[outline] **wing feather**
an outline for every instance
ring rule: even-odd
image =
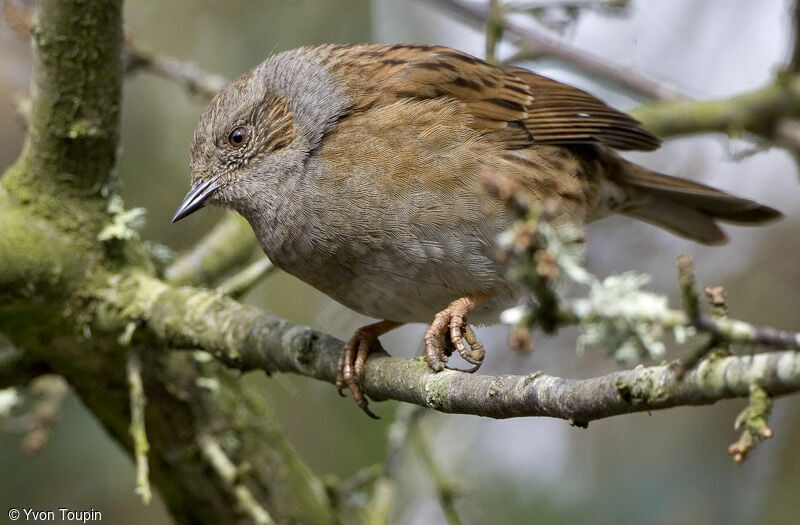
[[[446,47],[402,44],[392,45],[365,45],[331,46],[330,51],[339,70],[343,62],[350,66],[340,76],[361,94],[358,98],[364,108],[376,104],[389,104],[404,99],[425,99],[448,97],[461,102],[473,128],[481,131],[508,149],[518,149],[540,144],[567,144],[598,143],[622,150],[653,150],[660,146],[660,140],[642,128],[641,124],[630,116],[611,107],[585,91],[518,67],[498,67],[467,54]]]

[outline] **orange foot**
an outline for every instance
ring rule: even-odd
[[[467,322],[466,315],[476,307],[478,300],[471,295],[454,301],[442,311],[436,314],[433,322],[428,329],[424,337],[426,355],[430,368],[437,372],[441,371],[445,367],[469,373],[477,372],[483,361],[485,353],[483,345]],[[449,354],[446,350],[445,339],[449,329],[450,340],[462,358],[472,365],[469,369],[463,370],[446,366]],[[465,340],[470,348],[465,345]]]
[[[355,401],[367,415],[375,419],[380,419],[368,407],[368,402],[361,389],[366,358],[371,351],[381,348],[379,336],[404,324],[398,322],[386,320],[372,324],[359,328],[344,346],[339,358],[336,385],[341,396],[345,385],[350,391]]]

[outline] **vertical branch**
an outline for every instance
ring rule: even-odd
[[[224,482],[230,486],[237,499],[237,503],[255,524],[262,525],[267,525],[275,523],[264,507],[260,505],[253,494],[247,486],[240,482],[239,468],[234,464],[217,441],[209,435],[198,435],[197,442],[204,456]]]
[[[689,326],[696,327],[701,319],[698,287],[696,281],[694,265],[690,255],[682,254],[677,258],[678,274],[678,283],[680,289],[683,309],[687,317]],[[680,359],[676,369],[677,376],[682,378],[686,371],[690,370],[712,351],[718,339],[713,335],[694,348],[684,357]]]
[[[704,291],[711,307],[713,318],[717,320],[728,320],[728,308],[726,300],[725,289],[721,286],[705,287]],[[718,342],[716,347],[716,351],[725,355],[730,355],[730,342],[723,340]]]
[[[439,468],[434,459],[431,453],[427,442],[417,419],[411,421],[411,436],[425,468],[428,472],[433,482],[437,497],[441,506],[448,524],[451,525],[460,525],[462,522],[455,506],[455,492],[452,485]]]
[[[141,497],[144,504],[149,504],[152,498],[149,480],[149,468],[147,456],[149,447],[145,426],[145,407],[146,403],[141,374],[141,361],[136,349],[131,348],[128,353],[127,373],[129,388],[131,420],[130,425],[130,432],[133,442],[137,476],[136,491]]]
[[[684,254],[678,257],[677,262],[679,274],[678,280],[681,293],[683,308],[691,323],[695,323],[700,316],[699,301],[699,295],[695,278],[694,267],[691,256]]]
[[[792,15],[793,47],[787,67],[788,71],[795,74],[800,73],[800,0],[795,0],[792,7]]]
[[[498,63],[496,52],[496,48],[503,35],[504,27],[504,16],[500,0],[489,0],[490,4],[490,9],[489,16],[486,23],[486,45],[485,58],[487,62],[494,64]]]
[[[104,190],[111,182],[118,147],[122,75],[122,0],[99,0],[79,2],[60,0],[40,0],[37,18],[32,27],[35,56],[32,96],[32,113],[25,150],[30,170],[21,170],[35,180],[47,179],[76,196],[105,196]]]

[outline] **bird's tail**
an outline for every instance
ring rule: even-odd
[[[625,190],[628,197],[619,212],[658,226],[678,235],[709,245],[725,244],[729,238],[716,222],[720,221],[744,225],[757,225],[780,218],[784,215],[779,211],[751,200],[735,196],[717,189],[681,178],[654,172],[624,160],[625,168],[622,175],[617,181]]]

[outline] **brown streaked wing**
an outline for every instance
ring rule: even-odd
[[[533,137],[535,143],[552,144],[586,143],[597,142],[621,150],[653,150],[659,147],[661,142],[658,138],[644,129],[639,122],[628,115],[612,108],[594,96],[580,89],[531,72],[520,67],[503,68],[512,72],[528,84],[535,100],[527,107],[528,116],[523,123]]]
[[[465,112],[470,115],[470,126],[486,132],[509,148],[520,148],[530,146],[533,142],[522,121],[528,116],[526,108],[533,100],[529,86],[512,72],[500,68],[465,53],[441,46],[427,46],[408,44],[391,45],[358,45],[334,51],[340,60],[349,61],[368,75],[362,82],[371,82],[375,89],[374,101],[386,104],[405,98],[420,99],[450,97],[463,103]],[[364,87],[350,84],[353,88],[364,93]],[[368,107],[370,97],[365,95],[364,105]]]
[[[365,108],[375,103],[388,104],[404,98],[421,99],[450,97],[461,102],[470,119],[470,126],[482,131],[508,149],[524,148],[536,144],[600,143],[622,150],[652,150],[660,146],[660,140],[642,128],[635,119],[610,107],[589,93],[518,67],[497,67],[465,53],[445,47],[408,44],[385,45],[362,44],[326,47],[340,77],[359,93],[360,106]]]

